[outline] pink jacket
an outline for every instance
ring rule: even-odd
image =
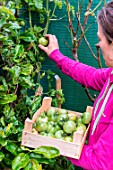
[[[88,145],[84,145],[84,146],[80,159],[78,160],[70,158],[68,159],[75,165],[81,167],[86,170],[112,170],[113,168],[113,89],[113,75],[112,71],[113,69],[110,68],[98,69],[86,65],[79,62],[76,62],[67,57],[62,55],[59,50],[55,50],[50,54],[49,58],[53,60],[56,63],[57,67],[61,69],[61,71],[79,83],[97,91],[100,91],[100,93],[94,104],[93,115],[90,128],[89,136]]]

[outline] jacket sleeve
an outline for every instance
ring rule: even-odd
[[[79,83],[86,86],[87,88],[91,88],[97,91],[100,91],[102,88],[108,76],[110,69],[106,68],[102,69],[97,69],[93,67],[89,66],[79,62],[77,62],[65,56],[58,50],[54,50],[50,55],[49,58],[54,61],[59,69],[64,73]]]
[[[84,147],[81,156],[79,160],[71,158],[66,158],[68,159],[75,165],[83,168],[89,170],[112,170],[113,166],[113,136],[113,120],[111,120],[111,121],[108,126],[108,127],[100,137],[96,143],[92,145],[84,145]]]

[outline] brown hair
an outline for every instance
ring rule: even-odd
[[[107,39],[110,44],[113,40],[113,1],[112,1],[110,2],[101,9],[98,14],[97,18],[100,25],[102,26],[103,32]]]

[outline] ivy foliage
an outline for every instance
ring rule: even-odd
[[[49,96],[53,98],[53,105],[58,107],[58,103],[63,104],[64,100],[64,96],[62,90],[57,90],[52,87],[52,83],[54,80],[55,73],[50,70],[42,70],[43,61],[45,63],[47,57],[45,53],[41,51],[38,47],[38,42],[39,38],[43,36],[48,31],[50,20],[50,18],[55,17],[54,13],[56,9],[62,8],[62,2],[58,0],[59,1],[50,1],[38,0],[23,0],[9,1],[3,0],[0,3],[0,168],[2,169],[9,168],[13,170],[17,170],[22,169],[42,170],[42,165],[45,164],[47,165],[52,164],[56,161],[55,157],[59,157],[59,151],[55,148],[49,147],[42,147],[34,149],[29,149],[21,146],[22,135],[22,131],[24,127],[24,122],[27,117],[31,118],[36,111],[41,105],[42,99],[44,95]],[[48,86],[48,90],[45,94],[43,91],[43,85],[41,82],[41,80],[46,77],[47,82]],[[33,13],[36,13],[39,19],[37,24],[33,24]],[[24,14],[28,14],[28,20],[24,19]],[[58,94],[59,98],[56,98],[56,94]]]

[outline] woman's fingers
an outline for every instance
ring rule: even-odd
[[[42,50],[46,52],[47,49],[48,48],[40,44],[37,46]]]
[[[51,34],[47,34],[44,36],[48,39],[49,43],[47,47],[43,47],[45,46],[39,44],[38,47],[42,50],[47,53],[48,57],[50,54],[50,53],[56,49],[59,49],[58,42],[56,36]]]
[[[51,40],[52,41],[56,39],[56,36],[51,34],[46,34],[45,37],[49,39],[48,40],[50,41],[51,44]]]

